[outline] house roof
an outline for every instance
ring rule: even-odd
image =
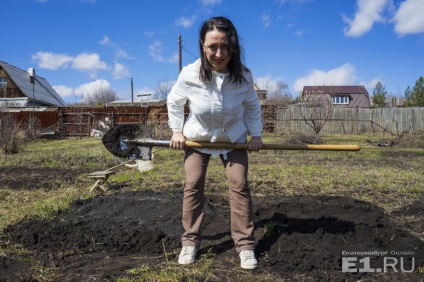
[[[347,95],[352,94],[357,94],[368,95],[368,91],[366,90],[364,86],[304,86],[303,91],[307,93],[308,94],[322,94],[339,95],[343,94]]]
[[[350,96],[350,101],[348,105],[337,105],[340,107],[350,107],[369,108],[371,105],[369,96],[368,92],[365,87],[360,85],[361,86],[304,86],[302,94],[303,98],[309,95],[323,94],[333,96]]]
[[[35,75],[35,81],[34,86],[30,80],[30,76],[28,72],[11,65],[0,60],[0,65],[6,72],[12,80],[27,98],[32,100],[34,96],[35,103],[36,102],[53,106],[65,106],[65,102],[46,80],[45,78]]]

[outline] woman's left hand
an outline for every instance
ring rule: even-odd
[[[250,141],[248,143],[248,150],[249,152],[254,151],[259,151],[262,147],[263,144],[262,139],[261,137],[252,137]]]

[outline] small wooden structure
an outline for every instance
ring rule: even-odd
[[[106,191],[111,188],[111,184],[108,182],[108,178],[113,174],[116,172],[111,170],[110,170],[107,170],[103,171],[99,171],[88,174],[88,177],[91,178],[97,179],[94,185],[91,187],[90,192],[90,193],[94,193],[94,190],[97,188],[102,189],[100,190]],[[106,184],[106,188],[105,186]]]
[[[115,166],[102,171],[98,171],[88,174],[87,177],[90,178],[96,179],[96,181],[94,185],[89,189],[90,193],[94,193],[94,190],[97,188],[102,189],[100,190],[106,191],[112,187],[113,186],[109,183],[108,178],[116,172],[113,170],[119,167],[131,163],[129,162],[134,162],[134,160],[129,160],[124,162],[123,162]],[[107,185],[107,187],[104,186]]]

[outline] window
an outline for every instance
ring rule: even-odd
[[[332,104],[349,104],[349,97],[347,96],[333,96],[332,99]]]
[[[6,89],[7,87],[7,79],[4,77],[0,77],[0,89]]]

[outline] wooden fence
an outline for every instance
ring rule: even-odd
[[[332,116],[326,122],[320,133],[321,135],[338,134],[350,135],[352,134],[373,133],[371,134],[388,132],[394,134],[398,134],[402,132],[419,131],[424,131],[424,107],[410,107],[408,108],[358,108],[354,109],[346,108],[334,108]],[[290,106],[276,109],[277,115],[275,122],[276,126],[276,132],[282,134],[311,134],[315,133],[302,116],[300,107],[296,106]]]
[[[112,126],[116,124],[129,123],[153,123],[157,128],[167,129],[167,111],[166,106],[151,106],[147,107],[133,106],[131,107],[104,107],[100,108],[80,107],[66,107],[40,112],[26,112],[6,113],[14,116],[18,121],[26,122],[32,117],[39,120],[42,131],[55,132],[63,137],[76,136],[90,136],[94,130]],[[416,107],[406,108],[351,109],[345,108],[335,108],[331,117],[326,122],[320,133],[321,135],[338,134],[348,135],[353,134],[390,132],[396,134],[407,131],[424,131],[424,108]],[[278,107],[266,105],[262,107],[263,111],[264,131],[282,134],[313,134],[314,132],[304,119],[298,106]],[[188,113],[188,108],[186,108],[186,116]]]

